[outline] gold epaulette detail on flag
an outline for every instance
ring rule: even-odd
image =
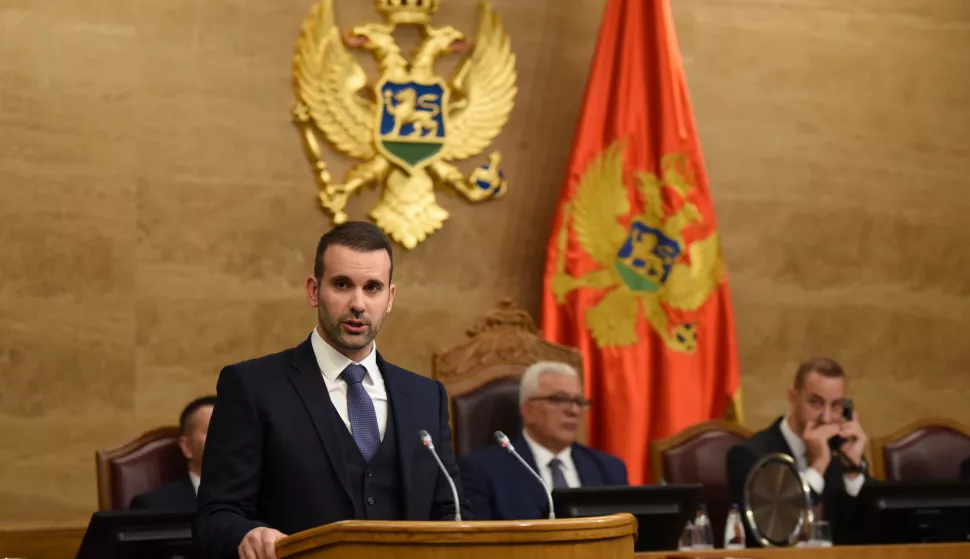
[[[637,326],[640,309],[667,347],[685,353],[696,352],[698,335],[696,323],[671,320],[668,311],[696,312],[722,281],[719,235],[713,231],[702,239],[686,245],[682,234],[688,226],[703,221],[702,214],[687,198],[694,189],[688,159],[682,155],[672,154],[662,157],[659,176],[645,171],[636,173],[637,192],[644,202],[644,212],[633,217],[627,228],[619,220],[630,217],[629,190],[624,182],[623,165],[624,147],[619,143],[614,143],[594,159],[581,178],[575,196],[565,204],[561,228],[557,235],[558,256],[551,286],[559,304],[565,304],[567,292],[580,288],[606,290],[599,302],[585,311],[584,320],[598,347],[626,346],[638,343]],[[579,277],[568,274],[565,269],[565,257],[570,225],[579,247],[602,268]],[[669,189],[684,201],[668,216],[663,201],[663,188]]]

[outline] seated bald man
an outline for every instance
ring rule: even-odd
[[[511,443],[531,468],[541,476],[550,489],[627,484],[627,473],[624,463],[613,456],[576,443],[582,417],[588,407],[577,371],[567,364],[555,362],[539,362],[529,367],[522,377],[519,396],[520,410],[524,428],[521,434],[510,434]],[[459,464],[463,488],[476,520],[513,520],[546,518],[549,513],[548,499],[541,485],[523,469],[522,465],[502,447],[494,445],[467,455]]]

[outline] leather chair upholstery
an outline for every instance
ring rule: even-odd
[[[107,510],[127,508],[135,496],[158,488],[185,475],[187,470],[186,461],[178,445],[178,438],[180,434],[178,427],[162,427],[148,432],[134,439],[116,447],[96,451],[96,459],[99,503],[99,510]]]
[[[671,437],[651,443],[651,461],[655,478],[658,483],[703,483],[700,500],[707,505],[712,524],[716,546],[723,547],[723,529],[730,506],[730,493],[725,466],[727,454],[730,448],[747,440],[754,433],[739,424],[721,420],[715,420],[693,426]]]
[[[502,429],[511,438],[522,429],[519,411],[518,392],[521,376],[528,367],[537,361],[556,361],[571,364],[581,375],[583,371],[581,354],[573,348],[551,343],[542,339],[531,317],[507,298],[482,318],[467,333],[468,338],[465,342],[436,354],[432,364],[432,376],[444,385],[449,395],[454,448],[456,457],[460,458],[473,451],[495,443],[493,436],[494,431]],[[579,442],[585,441],[585,430],[581,430]]]
[[[885,479],[891,481],[911,481],[959,478],[961,462],[970,456],[970,431],[967,427],[947,419],[929,419],[914,423],[895,433],[877,441],[876,446],[881,463],[877,468]]]
[[[495,443],[493,433],[499,429],[511,437],[521,431],[522,425],[518,404],[519,378],[509,377],[492,381],[471,392],[452,398],[453,424],[462,428],[454,431],[453,440],[456,454],[461,456]]]

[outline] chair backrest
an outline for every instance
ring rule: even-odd
[[[703,483],[700,498],[707,506],[714,530],[715,542],[720,548],[723,544],[723,528],[731,503],[725,463],[727,454],[731,447],[742,443],[752,436],[753,431],[737,423],[723,420],[713,420],[695,425],[668,438],[651,442],[650,449],[652,470],[657,483]]]
[[[467,332],[468,340],[454,347],[437,352],[433,359],[432,376],[443,384],[448,392],[455,453],[459,458],[473,451],[494,443],[493,432],[501,429],[511,437],[521,430],[518,396],[520,379],[526,368],[537,361],[558,361],[570,364],[582,375],[583,371],[582,358],[578,350],[543,340],[530,315],[508,299],[501,301],[496,309],[490,311]],[[580,433],[580,442],[585,441],[585,430]]]
[[[891,481],[913,481],[933,479],[955,479],[959,477],[961,464],[970,454],[970,428],[952,420],[941,418],[919,420],[890,435],[876,439],[873,444],[876,450],[873,462],[873,475]]]
[[[180,433],[179,427],[162,427],[145,433],[138,437],[115,447],[96,451],[99,510],[109,510],[127,508],[134,497],[140,494],[151,491],[179,478],[186,475],[187,466],[178,444]]]

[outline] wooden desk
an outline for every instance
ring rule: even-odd
[[[882,546],[846,546],[826,548],[756,548],[741,550],[718,550],[703,552],[660,552],[636,553],[635,558],[642,559],[733,558],[756,559],[970,559],[970,543],[957,543],[955,544],[933,544]]]
[[[74,559],[79,548],[87,527],[68,527],[66,528],[42,528],[18,530],[12,530],[0,529],[0,557],[5,557],[31,559]]]

